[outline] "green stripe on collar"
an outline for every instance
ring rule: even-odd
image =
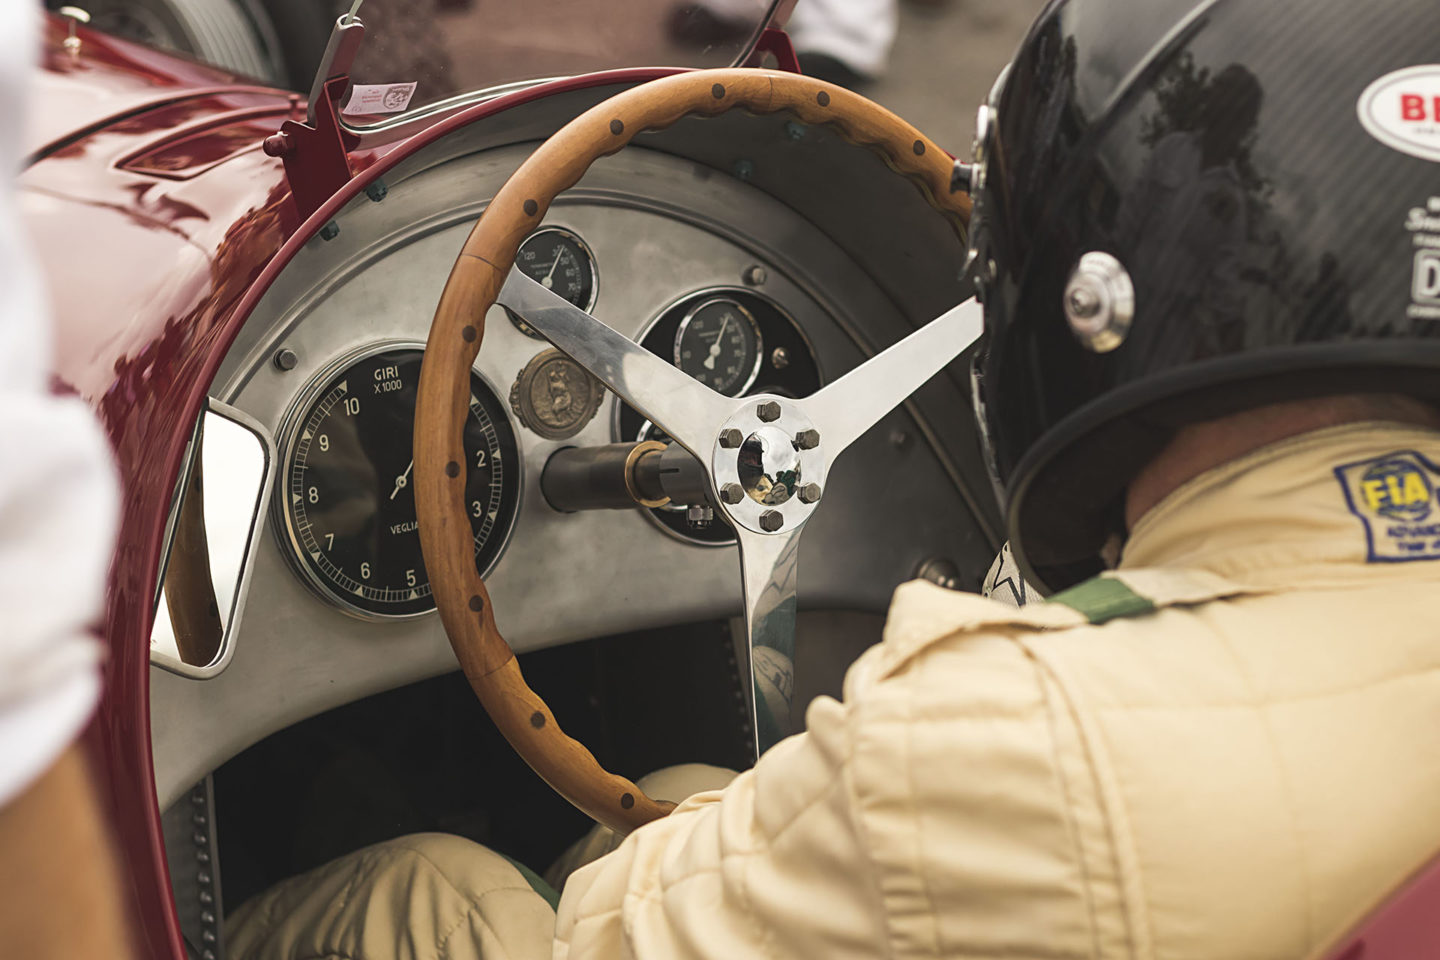
[[[1091,624],[1101,624],[1114,619],[1138,616],[1152,612],[1156,605],[1150,600],[1136,593],[1120,580],[1106,577],[1096,577],[1049,597],[1047,602],[1061,604],[1075,610],[1087,618]]]

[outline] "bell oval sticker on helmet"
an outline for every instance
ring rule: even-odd
[[[1440,559],[1440,506],[1435,497],[1440,468],[1415,450],[1404,450],[1369,460],[1344,465],[1334,469],[1350,511],[1361,520],[1367,540],[1367,561],[1372,563]]]
[[[1376,139],[1395,150],[1433,162],[1440,162],[1440,63],[1410,67],[1387,74],[1370,84],[1362,94],[1357,104],[1357,113],[1362,126]]]

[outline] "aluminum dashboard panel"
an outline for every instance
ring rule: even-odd
[[[866,326],[905,327],[897,307],[853,260],[813,225],[773,198],[710,168],[653,150],[634,148],[601,161],[553,206],[545,222],[585,239],[602,278],[593,314],[627,336],[638,337],[668,305],[693,291],[740,285],[755,265],[764,266],[764,295],[781,305],[803,331],[827,382],[862,361],[878,338]],[[450,138],[391,171],[382,203],[358,198],[335,219],[338,235],[313,239],[260,302],[226,360],[211,392],[277,432],[300,391],[338,358],[383,341],[424,341],[445,278],[471,225],[488,198],[529,152],[523,145],[464,154],[462,139]],[[203,683],[152,671],[151,702],[157,788],[162,809],[216,765],[275,730],[342,703],[456,668],[437,616],[384,622],[356,620],[322,601],[298,579],[271,530],[260,540],[251,577],[249,611],[228,670]],[[610,633],[739,614],[743,607],[735,548],[702,548],[666,535],[639,510],[559,514],[539,494],[544,461],[560,446],[610,443],[616,400],[607,393],[598,414],[568,440],[547,440],[511,420],[520,448],[522,485],[514,531],[488,580],[499,626],[516,651],[523,651]],[[925,557],[956,552],[976,525],[926,432],[903,407],[886,418],[840,459],[802,547],[801,603],[810,608],[883,610],[895,585],[911,576]],[[549,344],[524,335],[497,306],[488,315],[476,373],[503,398],[524,366]],[[272,361],[282,348],[295,356],[288,370]]]

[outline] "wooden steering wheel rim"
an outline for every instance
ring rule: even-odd
[[[952,186],[953,161],[941,148],[888,110],[847,90],[801,75],[756,69],[693,71],[646,83],[619,94],[576,117],[534,152],[500,189],[473,228],[447,280],[427,339],[417,400],[414,437],[415,496],[423,554],[442,622],[468,681],[497,726],[525,761],[553,788],[594,819],[623,833],[668,813],[675,804],[651,800],[627,779],[606,772],[583,746],[562,732],[547,705],[525,684],[513,652],[497,630],[488,593],[475,565],[472,534],[464,497],[468,461],[464,453],[463,430],[469,402],[470,372],[482,342],[485,317],[512,267],[520,243],[538,226],[556,195],[576,183],[596,159],[619,151],[640,131],[662,129],[691,114],[714,116],[740,107],[758,115],[789,111],[804,123],[829,125],[847,140],[875,149],[890,168],[911,180],[963,236],[970,215],[970,197]]]

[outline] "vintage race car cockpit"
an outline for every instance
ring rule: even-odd
[[[422,552],[416,496],[426,478],[411,445],[426,342],[449,274],[477,219],[540,142],[606,98],[690,69],[793,59],[762,5],[733,43],[694,47],[660,7],[600,18],[589,3],[542,27],[523,4],[483,29],[464,5],[419,24],[396,4],[373,0],[337,19],[309,96],[281,92],[51,17],[39,87],[44,107],[21,183],[22,208],[52,277],[62,381],[95,403],[116,443],[127,503],[107,622],[110,693],[96,727],[143,933],[153,957],[222,956],[224,911],[276,880],[398,832],[431,829],[465,834],[540,868],[590,823],[516,759],[459,675]],[[516,299],[489,307],[458,415],[468,540],[505,639],[559,727],[624,778],[682,759],[743,768],[777,735],[799,727],[811,696],[837,692],[847,664],[875,639],[893,587],[918,575],[975,589],[1000,544],[999,523],[969,412],[968,358],[950,353],[869,417],[844,419],[875,387],[845,388],[844,376],[967,299],[963,217],[949,212],[953,161],[930,142],[906,135],[907,170],[850,121],[760,101],[736,85],[723,112],[702,103],[609,147],[516,238],[515,271],[561,304],[584,309],[731,413],[750,415],[722,479],[671,438],[681,415],[646,408],[657,371],[642,366],[629,404],[529,321]],[[799,623],[793,664],[758,658],[768,680],[755,714],[746,628],[769,617],[770,628]],[[733,510],[753,534],[785,545],[745,601]],[[952,318],[973,340],[979,315],[970,305]],[[791,403],[825,395],[831,407]]]
[[[789,731],[879,635],[893,589],[910,578],[975,591],[1005,538],[974,420],[970,361],[981,320],[967,271],[970,180],[985,173],[872,102],[799,75],[780,1],[732,0],[723,31],[698,3],[479,4],[366,0],[335,9],[246,0],[257,53],[237,61],[264,80],[213,65],[227,37],[167,1],[143,38],[190,37],[189,57],[116,37],[75,6],[50,14],[18,198],[49,286],[57,336],[55,388],[85,397],[107,427],[123,485],[123,517],[104,618],[106,694],[89,734],[147,959],[223,958],[225,913],[276,882],[371,843],[422,830],[465,835],[539,871],[597,820],[626,829],[666,811],[631,782],[666,764],[695,760],[740,770]],[[964,113],[983,102],[983,90],[955,98]]]

